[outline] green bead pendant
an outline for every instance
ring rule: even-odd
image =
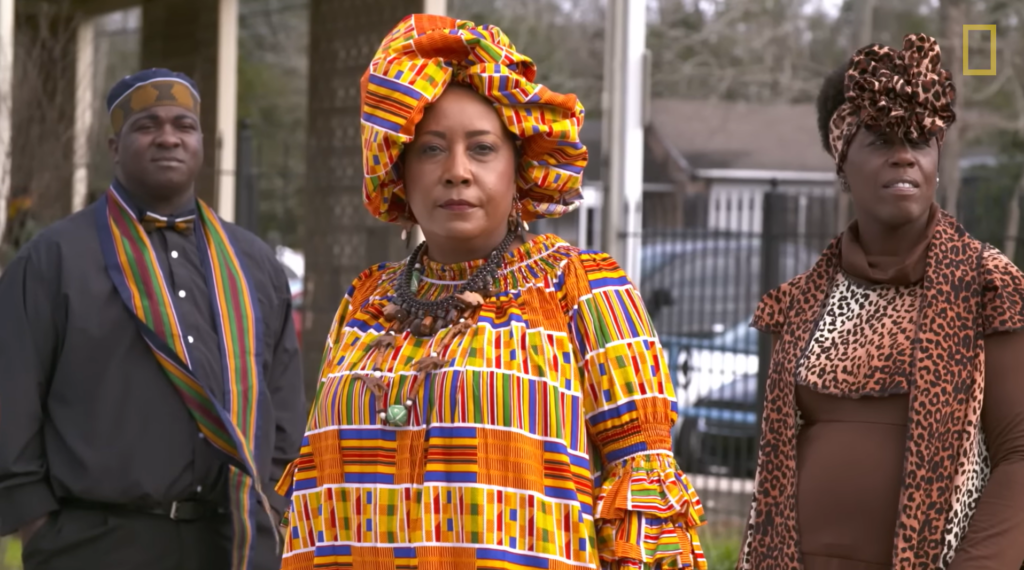
[[[386,420],[389,425],[396,427],[405,426],[409,419],[409,414],[407,408],[402,405],[390,405],[386,411]]]

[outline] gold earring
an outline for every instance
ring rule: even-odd
[[[528,231],[529,227],[527,223],[522,220],[522,207],[517,195],[514,198],[513,207],[509,217],[509,231],[515,233],[520,233],[526,231]]]
[[[416,225],[414,218],[411,211],[411,207],[406,202],[405,212],[400,221],[402,226],[401,239],[408,244],[411,229]]]

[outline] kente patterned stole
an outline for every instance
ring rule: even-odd
[[[202,435],[225,456],[229,465],[229,482],[234,528],[232,552],[232,570],[245,570],[249,567],[255,540],[256,516],[271,516],[272,528],[277,524],[261,487],[254,454],[254,440],[259,429],[257,420],[259,387],[261,382],[261,323],[257,304],[238,257],[216,214],[203,201],[197,200],[196,242],[209,290],[220,343],[223,377],[227,391],[223,403],[214,399],[193,373],[180,326],[166,283],[148,235],[115,181],[101,201],[96,221],[106,268],[114,284],[128,308],[136,317],[141,333],[195,420]]]

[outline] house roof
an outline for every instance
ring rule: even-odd
[[[822,149],[816,125],[816,112],[813,104],[755,104],[731,102],[672,99],[657,99],[652,102],[652,126],[666,143],[673,145],[694,169],[743,169],[801,171],[834,171],[833,159]]]
[[[672,99],[655,99],[652,103],[652,122],[647,132],[644,156],[644,177],[646,183],[671,183],[685,170],[715,171],[719,174],[728,170],[747,173],[768,171],[788,173],[789,177],[796,179],[834,174],[834,162],[822,147],[817,130],[815,106],[811,104],[755,104],[736,102]],[[584,180],[595,182],[601,179],[602,119],[595,117],[585,120],[580,136],[590,152],[590,160],[584,174]],[[993,163],[997,157],[992,149],[974,146],[963,149],[961,167]],[[999,121],[997,117],[968,110],[964,112],[965,120],[990,128]]]
[[[595,117],[586,119],[580,131],[580,141],[587,147],[589,155],[588,164],[584,171],[584,183],[599,183],[603,174],[601,158],[602,150],[603,119]],[[644,180],[648,183],[668,183],[672,182],[667,162],[669,159],[661,148],[647,144],[644,155]]]

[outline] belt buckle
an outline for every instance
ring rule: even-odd
[[[177,514],[179,503],[179,501],[172,502],[169,517],[172,520],[177,521]]]

